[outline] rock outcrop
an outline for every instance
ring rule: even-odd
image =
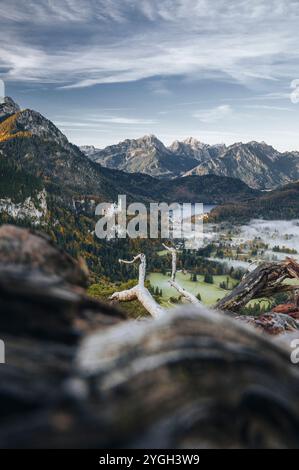
[[[9,97],[5,97],[3,103],[0,103],[0,122],[4,119],[20,111],[20,109],[19,105],[15,103],[13,99]]]
[[[45,219],[47,215],[47,194],[45,190],[43,190],[35,195],[35,197],[30,196],[22,202],[15,202],[10,198],[0,199],[0,213],[4,213],[16,220],[22,220],[26,219],[31,221],[33,225],[38,225],[42,224]]]

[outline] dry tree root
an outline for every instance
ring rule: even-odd
[[[131,289],[125,291],[117,292],[112,295],[109,300],[114,301],[125,302],[134,300],[138,298],[139,301],[150,314],[152,317],[156,318],[165,313],[161,306],[156,302],[144,284],[145,283],[146,269],[146,256],[143,254],[139,254],[131,261],[119,260],[120,263],[128,264],[132,264],[136,262],[136,261],[140,261],[139,268],[139,280],[137,285]]]

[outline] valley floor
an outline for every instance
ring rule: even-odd
[[[219,286],[221,283],[226,282],[228,276],[222,275],[213,277],[215,283],[211,284],[204,282],[204,275],[199,275],[196,282],[191,281],[189,273],[185,274],[180,271],[177,275],[177,280],[181,286],[196,296],[200,294],[203,303],[209,306],[216,304],[217,301],[225,296],[229,292]],[[164,275],[160,273],[150,273],[148,279],[154,289],[158,287],[158,288],[162,289],[162,304],[166,307],[171,305],[170,298],[179,298],[179,294],[168,283],[170,278],[168,275]],[[232,287],[236,285],[236,281],[229,277],[229,282]]]
[[[248,225],[215,224],[205,224],[205,247],[210,247],[210,252],[206,262],[218,262],[228,274],[218,275],[213,275],[213,283],[205,282],[203,273],[195,268],[197,276],[196,282],[191,280],[191,275],[194,269],[177,272],[177,280],[181,286],[196,296],[200,295],[202,302],[208,306],[212,306],[240,282],[229,275],[230,270],[241,270],[245,272],[253,269],[262,262],[279,261],[289,257],[299,260],[299,220],[285,221],[275,221],[253,220]],[[170,273],[164,274],[155,272],[151,272],[147,278],[155,292],[157,288],[163,291],[159,302],[165,307],[172,307],[179,298],[179,294],[169,285]],[[266,310],[271,307],[271,300],[267,299],[249,302],[248,306],[254,307],[258,304]],[[167,251],[161,250],[157,254],[162,257],[167,256]]]

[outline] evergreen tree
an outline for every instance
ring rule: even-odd
[[[213,274],[212,276],[210,273],[206,273],[204,278],[204,282],[210,284],[214,284]]]

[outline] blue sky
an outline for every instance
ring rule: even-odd
[[[169,0],[44,0],[29,1],[17,0],[0,1],[0,77],[5,81],[7,94],[16,99],[22,107],[34,108],[53,120],[74,143],[81,145],[89,144],[101,147],[118,142],[126,138],[136,138],[149,133],[155,134],[167,144],[192,136],[208,143],[228,143],[254,140],[265,141],[281,150],[299,149],[298,119],[299,115],[299,80],[299,31],[299,10],[297,1],[289,0]]]

